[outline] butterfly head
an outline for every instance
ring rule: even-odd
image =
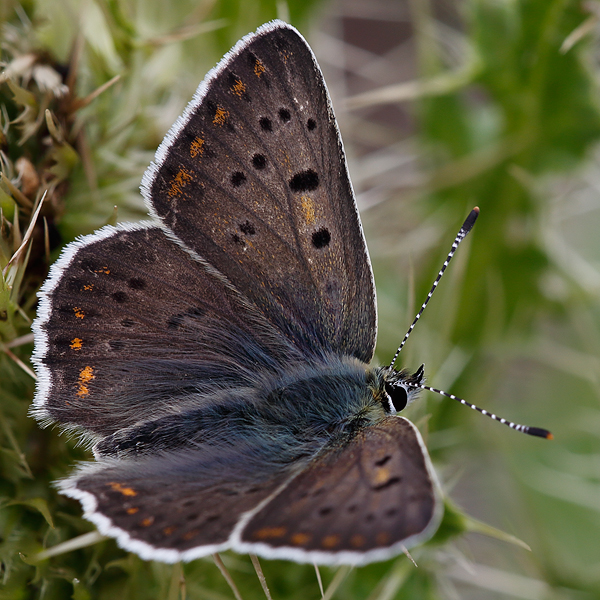
[[[386,413],[389,414],[395,414],[400,412],[409,404],[416,399],[419,389],[413,386],[423,383],[424,377],[424,365],[422,365],[412,374],[407,370],[397,371],[390,367],[384,367],[379,372],[381,377],[378,398],[381,402]]]

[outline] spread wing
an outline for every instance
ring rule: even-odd
[[[97,525],[101,533],[115,537],[121,546],[145,558],[171,562],[188,560],[230,548],[240,552],[252,552],[266,557],[324,564],[362,564],[395,556],[402,549],[427,539],[436,528],[441,516],[434,477],[416,428],[403,417],[390,417],[375,426],[365,428],[344,443],[320,453],[308,465],[297,463],[292,467],[274,468],[263,448],[248,440],[237,440],[236,445],[205,445],[179,452],[88,465],[61,484],[62,492],[83,502],[85,517]]]
[[[243,467],[236,467],[237,451],[228,453],[221,445],[219,454],[206,448],[134,460],[123,460],[87,465],[77,474],[59,484],[63,493],[80,501],[84,509],[84,517],[94,523],[102,534],[116,538],[121,547],[137,553],[144,559],[168,562],[187,561],[231,547],[230,538],[235,527],[244,513],[254,508],[283,484],[290,475],[280,472],[267,473],[257,465],[245,460]],[[252,450],[242,445],[237,449]]]
[[[272,323],[306,352],[328,350],[370,361],[374,351],[376,320],[373,277],[345,161],[344,152],[322,74],[308,45],[296,30],[283,22],[272,22],[240,41],[205,79],[184,114],[167,135],[143,181],[143,191],[152,214],[185,245],[213,265],[252,300]]]
[[[402,550],[426,539],[435,531],[439,522],[441,506],[436,497],[435,477],[419,433],[414,425],[402,417],[389,417],[377,425],[360,430],[347,444],[325,450],[306,468],[259,510],[247,516],[238,528],[234,547],[240,551],[257,553],[269,558],[282,558],[303,562],[361,564],[393,557]]]
[[[42,290],[38,318],[35,323],[36,347],[34,358],[38,373],[38,384],[33,412],[42,422],[58,421],[68,428],[90,431],[94,436],[106,436],[136,424],[201,406],[202,400],[216,390],[253,385],[257,373],[274,375],[302,356],[252,304],[209,265],[193,258],[165,236],[159,227],[129,226],[107,227],[70,245],[56,264]]]

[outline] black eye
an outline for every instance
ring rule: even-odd
[[[386,383],[385,388],[386,393],[388,394],[395,409],[397,413],[401,411],[406,407],[408,400],[408,396],[406,390],[401,386],[393,386]]]

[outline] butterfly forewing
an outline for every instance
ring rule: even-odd
[[[272,24],[261,28],[256,34],[246,38],[208,75],[181,120],[174,127],[159,150],[156,161],[144,178],[143,186],[149,207],[179,239],[228,277],[287,336],[308,353],[329,349],[369,361],[374,350],[375,312],[373,280],[340,139],[322,75],[306,42],[291,27]]]
[[[130,227],[120,229],[108,228],[77,243],[73,254],[64,256],[54,268],[53,275],[46,285],[37,330],[42,339],[36,358],[40,371],[36,408],[39,417],[85,428],[96,434],[107,435],[142,421],[170,413],[180,413],[190,406],[201,407],[205,396],[215,389],[248,385],[258,370],[273,374],[299,354],[252,305],[208,266],[192,258],[164,235],[161,228]]]
[[[400,417],[389,417],[377,425],[362,429],[346,443],[326,449],[279,493],[251,517],[240,533],[240,545],[242,549],[272,557],[288,558],[304,562],[347,563],[359,564],[394,556],[401,546],[409,546],[428,537],[437,525],[439,516],[433,472],[426,457],[419,433],[409,421]]]

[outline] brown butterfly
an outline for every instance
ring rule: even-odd
[[[122,546],[145,558],[169,562],[189,560],[227,548],[304,562],[360,564],[388,558],[434,534],[441,514],[433,470],[418,430],[398,414],[423,386],[423,368],[412,374],[369,365],[374,353],[376,326],[374,282],[341,141],[324,80],[309,46],[293,27],[276,20],[241,40],[208,75],[184,112],[166,136],[141,185],[153,221],[105,228],[67,246],[41,291],[34,360],[39,377],[33,412],[44,426],[55,422],[92,445],[96,459],[59,484],[62,492],[81,501],[85,517]],[[473,210],[451,252],[478,216]]]

